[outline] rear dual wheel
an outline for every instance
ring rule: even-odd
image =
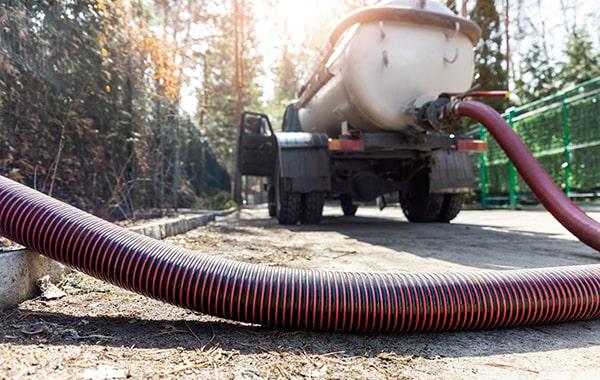
[[[281,178],[277,176],[275,185],[276,213],[279,224],[286,225],[293,225],[297,224],[300,218],[302,203],[301,193],[288,191],[283,188]]]
[[[275,185],[275,191],[276,209],[272,210],[270,206],[268,211],[271,215],[273,210],[280,224],[285,225],[295,225],[299,222],[305,225],[315,225],[321,223],[325,198],[325,192],[319,192],[301,193],[284,190],[281,185],[281,180],[279,177]]]
[[[314,192],[303,194],[296,192],[281,192],[278,199],[276,213],[279,223],[283,225],[295,225],[299,222],[304,225],[316,225],[321,223],[325,196],[323,192]]]
[[[415,223],[432,223],[436,222],[443,223],[447,223],[454,219],[461,210],[464,202],[465,194],[435,194],[429,193],[429,172],[425,170],[417,174],[409,183],[408,190],[400,193],[400,201],[404,214],[409,221]]]
[[[307,225],[315,225],[320,224],[322,219],[325,196],[324,192],[311,192],[302,195],[302,209],[300,217],[300,223]]]
[[[271,183],[268,186],[267,196],[268,202],[268,212],[270,217],[276,217],[277,215],[277,206],[275,186]]]
[[[466,195],[463,193],[459,193],[457,194],[444,194],[444,199],[442,207],[436,221],[443,223],[447,223],[457,217],[461,210],[463,206],[465,199]]]

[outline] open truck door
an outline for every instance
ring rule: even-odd
[[[241,175],[271,177],[274,172],[277,153],[277,143],[268,115],[250,112],[244,112],[242,115],[239,134],[238,164]]]

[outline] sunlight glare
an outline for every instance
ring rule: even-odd
[[[319,9],[317,1],[313,0],[306,0],[302,1],[294,0],[280,0],[277,5],[276,11],[275,13],[283,19],[285,24],[284,27],[289,35],[289,37],[295,41],[300,41],[305,38],[308,31],[314,27],[319,15]]]

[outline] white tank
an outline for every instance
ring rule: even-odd
[[[414,123],[414,115],[411,111],[443,93],[460,93],[471,89],[474,69],[474,58],[473,47],[479,37],[479,28],[471,22],[457,16],[445,6],[434,0],[392,0],[382,2],[371,8],[382,8],[399,9],[399,15],[406,10],[427,16],[425,22],[419,17],[402,16],[396,19],[362,23],[351,28],[339,42],[325,64],[328,80],[319,86],[315,93],[307,98],[306,89],[299,113],[301,127],[306,132],[321,132],[333,137],[339,136],[342,124],[346,122],[353,127],[366,132],[389,131],[400,131]],[[467,33],[465,26],[470,26],[471,33]]]

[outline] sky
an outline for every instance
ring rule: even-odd
[[[310,38],[316,29],[327,30],[334,25],[338,18],[343,17],[338,0],[255,0],[257,27],[256,33],[260,48],[264,58],[263,69],[265,73],[258,81],[263,88],[263,100],[267,101],[272,97],[275,83],[271,70],[276,64],[284,38],[289,40],[288,44],[293,47],[299,47],[305,39]],[[561,6],[561,1],[568,5],[567,19],[583,26],[589,31],[596,46],[600,41],[600,33],[597,26],[600,22],[600,0],[509,0],[511,19],[516,20],[519,15],[524,16],[520,19],[528,19],[538,27],[544,21],[551,55],[557,61],[562,60],[562,51],[567,34],[567,29],[563,22],[564,16]],[[511,25],[512,33],[513,62],[517,63],[521,53],[525,52],[535,38],[532,28],[524,21],[523,26],[529,31],[517,42],[516,25]],[[196,80],[192,82],[182,90],[182,108],[190,114],[195,114],[197,105],[195,87],[199,84]],[[499,11],[503,13],[504,0],[497,0]],[[468,0],[468,5],[473,6],[476,0]],[[519,3],[523,4],[519,10]]]

